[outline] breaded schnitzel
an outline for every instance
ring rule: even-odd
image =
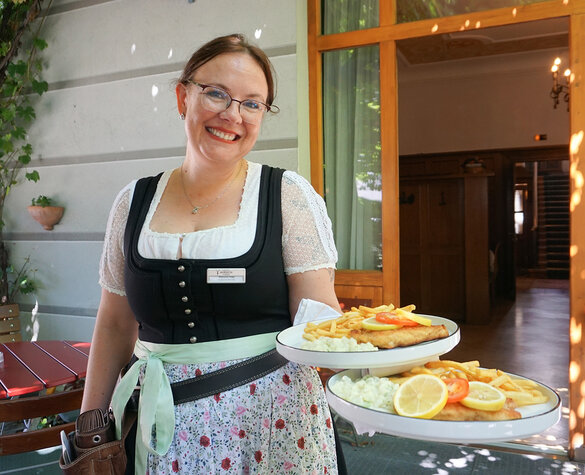
[[[453,403],[448,403],[433,419],[439,420],[460,421],[496,421],[518,419],[522,417],[520,413],[514,409],[517,407],[512,399],[508,398],[503,408],[497,411],[490,411],[474,409],[465,406],[457,402]]]
[[[377,331],[361,329],[351,330],[349,336],[354,338],[359,343],[370,343],[376,347],[388,349],[398,347],[410,346],[419,343],[448,337],[449,333],[444,325],[422,326],[404,327],[392,330],[383,330]]]

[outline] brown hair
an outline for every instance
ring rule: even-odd
[[[249,55],[255,60],[262,70],[266,78],[268,89],[267,104],[272,105],[275,95],[274,69],[272,64],[266,54],[258,47],[249,43],[244,35],[237,33],[216,38],[208,42],[195,51],[185,66],[178,82],[187,86],[191,78],[195,71],[209,61],[218,56],[225,53],[244,53]]]

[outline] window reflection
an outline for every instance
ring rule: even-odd
[[[524,212],[524,204],[526,193],[527,195],[526,185],[515,185],[514,204],[514,212],[515,234],[523,234],[524,220],[525,215]]]

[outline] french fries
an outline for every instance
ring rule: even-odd
[[[348,335],[351,330],[361,327],[361,322],[366,319],[374,316],[378,313],[389,312],[397,310],[395,306],[391,304],[389,305],[383,305],[373,308],[365,306],[353,307],[338,318],[324,321],[317,324],[310,322],[307,323],[304,331],[303,338],[312,341],[324,336],[335,338],[340,338]],[[412,312],[416,306],[409,305],[398,309],[404,312]]]
[[[506,396],[514,401],[518,407],[529,405],[544,403],[549,399],[537,389],[537,385],[534,381],[512,377],[508,374],[497,369],[490,369],[480,368],[479,361],[470,361],[462,363],[449,360],[430,361],[423,366],[417,366],[409,371],[396,376],[388,377],[391,381],[399,384],[408,378],[416,374],[424,373],[436,375],[441,378],[463,378],[469,381],[480,381],[491,385],[501,390]]]

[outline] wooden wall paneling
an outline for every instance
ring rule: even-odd
[[[399,197],[400,203],[399,228],[400,232],[400,297],[403,305],[414,303],[419,308],[425,308],[422,299],[422,268],[421,253],[423,224],[426,218],[422,213],[426,212],[426,207],[420,205],[426,200],[426,186],[412,181],[401,181]]]
[[[354,300],[365,299],[370,300],[372,306],[376,306],[391,302],[387,302],[383,299],[382,272],[376,271],[367,271],[337,270],[335,278],[335,286],[336,294],[341,302]]]
[[[335,278],[336,285],[347,285],[370,286],[376,286],[381,287],[383,282],[382,277],[382,272],[378,271],[341,270],[337,270]]]
[[[499,244],[498,255],[498,272],[494,286],[494,297],[501,295],[511,299],[515,299],[515,262],[513,250],[514,242],[514,224],[513,195],[514,191],[513,172],[514,165],[505,153],[497,153],[494,157],[494,176],[488,183],[489,235],[489,247],[493,252]]]
[[[421,231],[423,238],[423,246],[421,251],[424,258],[422,279],[424,308],[422,312],[439,315],[461,321],[465,318],[464,253],[464,223],[463,204],[464,196],[462,179],[458,178],[429,180],[426,184],[427,189],[426,220]]]
[[[570,106],[571,135],[570,148],[570,175],[571,189],[570,212],[571,245],[570,256],[571,261],[570,274],[570,340],[569,395],[570,410],[569,421],[570,438],[569,443],[569,454],[573,459],[585,461],[585,286],[585,198],[584,194],[585,158],[585,114],[584,110],[585,98],[585,12],[570,17],[570,40],[571,70],[574,77],[571,87]]]
[[[489,246],[488,223],[488,176],[473,176],[465,176],[464,182],[465,186],[465,209],[464,213],[465,235],[469,238],[465,240],[465,267],[466,323],[473,324],[485,324],[489,322],[490,312],[489,285]]]
[[[381,287],[355,286],[350,286],[336,285],[335,288],[339,302],[344,303],[344,309],[345,311],[349,310],[351,306],[365,305],[371,307],[376,307],[383,304],[382,297],[383,293]]]

